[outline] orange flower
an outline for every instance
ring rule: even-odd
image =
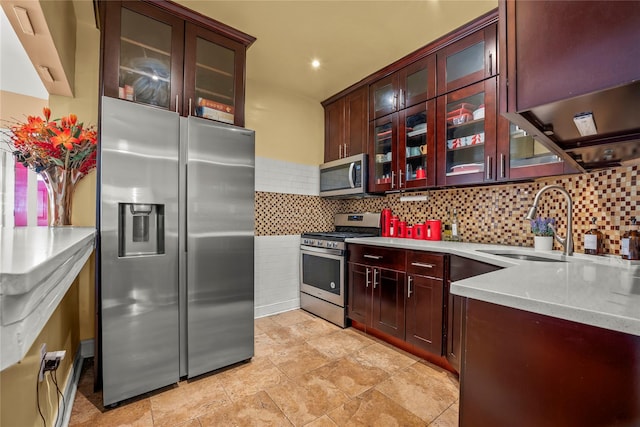
[[[77,121],[77,116],[75,114],[71,113],[68,117],[68,122],[69,122],[71,126],[75,125]]]
[[[51,111],[48,107],[44,107],[43,110],[43,114],[47,122],[49,121],[51,113]]]
[[[61,131],[57,129],[53,129],[56,134],[55,136],[51,137],[51,141],[54,147],[58,147],[61,143],[67,150],[73,150],[73,144],[79,142],[78,138],[72,137],[70,128],[67,128]]]

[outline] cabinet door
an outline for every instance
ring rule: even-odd
[[[376,329],[398,338],[404,339],[404,318],[405,308],[404,285],[405,273],[386,269],[375,268],[372,273],[373,297],[372,318],[369,325]]]
[[[347,316],[351,319],[366,325],[370,316],[369,314],[371,307],[371,292],[372,288],[371,284],[372,272],[373,268],[362,264],[348,263],[348,295]]]
[[[372,145],[370,149],[369,187],[371,192],[383,192],[398,189],[398,171],[397,167],[398,141],[398,114],[394,113],[371,122],[371,131]]]
[[[360,154],[366,151],[368,140],[368,111],[369,107],[368,100],[368,88],[366,85],[361,88],[347,95],[345,102],[345,108],[346,124],[343,157]]]
[[[565,164],[560,157],[551,151],[526,132],[515,124],[498,115],[498,149],[496,174],[498,180],[513,180],[548,176],[564,174]]]
[[[370,85],[369,89],[370,93],[370,119],[377,119],[387,115],[398,110],[399,101],[398,84],[398,73],[394,73]]]
[[[438,95],[446,93],[466,86],[497,74],[497,45],[496,41],[497,27],[495,23],[450,45],[438,52]]]
[[[448,295],[447,335],[446,344],[446,357],[449,363],[460,373],[464,325],[465,306],[466,298],[457,296],[450,293]]]
[[[443,354],[443,280],[424,276],[407,274],[406,323],[405,341],[439,356]]]
[[[345,157],[343,152],[345,148],[344,140],[345,124],[345,98],[341,98],[325,107],[325,150],[324,161],[327,162],[339,159]]]
[[[244,81],[245,47],[240,43],[228,39],[214,32],[187,22],[185,33],[184,88],[184,103],[182,107],[183,115],[194,115],[240,126],[244,126]]]
[[[435,97],[436,93],[436,60],[435,55],[431,55],[413,63],[400,70],[399,78],[400,92],[400,109],[407,108]]]
[[[397,153],[400,166],[399,170],[400,180],[399,184],[400,188],[423,188],[435,185],[436,180],[435,131],[435,123],[436,115],[435,100],[431,100],[400,111],[399,116],[400,127],[399,132],[399,149]]]
[[[491,182],[495,181],[496,129],[496,78],[492,78],[444,95],[438,98],[438,137],[437,141],[438,161],[438,185],[449,185]]]
[[[103,92],[106,96],[125,99],[166,109],[176,111],[176,96],[181,96],[183,76],[183,57],[184,21],[148,3],[131,1],[114,2],[103,2],[100,6],[103,16],[103,35],[104,39],[103,60]]]

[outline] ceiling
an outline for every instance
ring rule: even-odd
[[[328,98],[376,71],[481,15],[497,7],[497,0],[387,0],[383,1],[355,0],[304,0],[284,1],[262,0],[209,1],[193,0],[177,0],[176,2],[258,38],[248,49],[246,80],[293,92],[319,102]],[[92,0],[72,0],[79,20],[93,20],[93,13],[78,13],[80,9],[85,10]],[[37,72],[17,73],[21,87],[34,87],[42,84],[24,77],[28,74],[37,79]],[[7,48],[5,42],[16,42],[15,37],[7,38],[2,34],[2,63],[6,64],[8,52],[16,47]],[[318,69],[311,69],[311,59],[317,59],[322,63]],[[2,90],[17,91],[5,88],[6,83],[3,75]]]
[[[375,1],[358,0],[282,1],[263,0],[253,1],[218,1],[176,0],[181,4],[258,38],[249,49],[247,56],[247,79],[287,89],[318,101],[324,100],[378,70],[481,15],[497,7],[497,0],[420,0],[409,1],[397,0]],[[310,63],[316,57],[321,63],[320,69],[312,69]]]

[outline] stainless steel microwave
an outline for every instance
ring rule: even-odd
[[[320,166],[320,197],[362,197],[366,195],[367,187],[367,154],[359,154],[325,163]]]

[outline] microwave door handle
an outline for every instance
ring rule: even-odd
[[[355,162],[353,162],[350,164],[348,176],[349,176],[349,183],[351,188],[355,188],[355,183],[353,177],[354,170],[355,166]]]

